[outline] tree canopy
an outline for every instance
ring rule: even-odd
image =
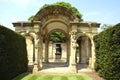
[[[104,30],[108,29],[109,28],[114,26],[109,24],[103,24],[105,25],[101,26],[101,29]]]
[[[50,41],[55,42],[65,42],[65,35],[61,32],[53,32],[50,36]]]

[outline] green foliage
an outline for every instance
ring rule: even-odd
[[[19,74],[23,73],[23,72],[27,71],[27,61],[28,63],[27,57],[27,53],[26,49],[25,38],[16,33],[9,29],[2,26],[0,26],[0,80],[11,80],[11,79]]]
[[[120,78],[120,68],[119,70],[120,66],[120,24],[118,24],[113,27],[111,27],[105,30],[96,36],[94,38],[96,53],[96,60],[95,67],[96,71],[100,74],[100,76],[104,77],[106,79],[113,79]]]
[[[32,21],[34,17],[35,16],[32,16],[28,18],[28,21]]]
[[[59,32],[53,32],[50,36],[50,41],[55,42],[65,42],[65,35],[63,33]]]
[[[74,7],[69,3],[63,2],[55,2],[57,3],[50,4],[46,4],[41,7],[40,10],[49,6],[62,6],[67,8],[71,10],[79,19],[79,21],[83,21],[82,16],[82,14],[78,12],[80,11],[76,10],[78,9]],[[32,18],[30,18],[34,16],[31,16],[28,20],[30,20],[30,21],[34,19]]]
[[[104,30],[113,26],[114,25],[104,24],[105,25],[101,26],[101,29]]]

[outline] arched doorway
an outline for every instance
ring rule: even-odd
[[[62,30],[56,29],[58,30],[52,30],[49,34],[48,41],[49,39],[49,43],[48,46],[49,44],[48,49],[48,56],[49,62],[67,62],[67,44],[66,40],[67,42],[67,37],[66,33]]]
[[[85,35],[82,35],[78,37],[77,42],[78,46],[76,50],[76,63],[78,64],[78,68],[80,64],[81,67],[80,68],[88,68],[90,64],[91,56],[91,41],[89,37]],[[81,65],[82,65],[83,66],[81,66]]]
[[[69,56],[70,52],[69,54],[70,47],[69,44],[70,46],[69,42],[70,44],[69,40],[70,42],[69,33],[69,27],[70,27],[68,22],[63,19],[61,19],[61,17],[56,18],[54,17],[46,21],[44,25],[42,27],[42,32],[44,36],[43,38],[44,38],[43,42],[44,44],[43,59],[43,65],[42,69],[45,70],[47,69],[45,68],[50,68],[50,69],[54,67],[68,67],[69,60]],[[54,35],[52,34],[56,34],[63,35],[64,39],[63,37],[62,41],[60,40],[61,41],[57,40],[59,41],[54,40],[56,41],[51,40],[51,37]],[[57,37],[53,37],[56,38],[60,36],[55,36]]]

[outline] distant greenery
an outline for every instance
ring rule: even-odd
[[[80,21],[84,20],[82,18],[82,14],[78,12],[80,11],[76,10],[78,9],[74,7],[69,3],[63,2],[57,2],[53,4],[46,4],[42,6],[44,7],[40,8],[40,10],[46,7],[51,6],[56,6],[54,5],[58,6],[62,6],[67,8],[71,10],[72,10],[73,14],[74,12],[75,14],[80,20]]]
[[[53,32],[50,36],[50,41],[55,42],[65,42],[65,35],[61,32]]]
[[[27,19],[29,20],[27,21],[32,21],[34,17],[34,15],[33,15]]]
[[[93,79],[86,75],[68,75],[70,74],[64,75],[49,75],[43,74],[45,75],[39,74],[31,74],[25,75],[27,74],[24,74],[20,75],[13,79],[14,80],[91,80]]]
[[[102,26],[101,25],[101,29],[104,30],[108,28],[113,27],[113,25],[105,24]]]
[[[94,38],[96,53],[96,59],[95,68],[98,73],[107,80],[112,80],[116,79],[114,80],[120,79],[120,23],[112,27],[110,27],[106,29],[102,32],[100,33],[96,36]]]
[[[75,14],[79,19],[79,21],[83,21],[82,16],[82,14],[78,12],[80,11],[76,10],[78,9],[74,7],[69,3],[63,2],[55,2],[57,3],[50,4],[46,4],[41,7],[40,10],[49,6],[61,6],[65,7],[69,9],[74,13],[75,13]],[[29,19],[29,21],[33,20],[34,16],[30,16],[32,17],[29,17],[28,21]]]
[[[0,25],[0,80],[10,80],[14,77],[22,73],[27,71],[27,65],[28,67],[27,62],[28,64],[27,55],[26,46],[25,39],[24,37],[9,29],[5,27]]]

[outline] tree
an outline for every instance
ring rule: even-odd
[[[27,19],[29,20],[27,21],[32,21],[34,17],[34,15],[33,15]]]
[[[101,29],[104,30],[108,28],[113,27],[113,25],[107,24],[103,24],[103,26],[101,26]]]
[[[55,42],[65,42],[65,35],[61,32],[53,32],[50,36],[50,41]]]

